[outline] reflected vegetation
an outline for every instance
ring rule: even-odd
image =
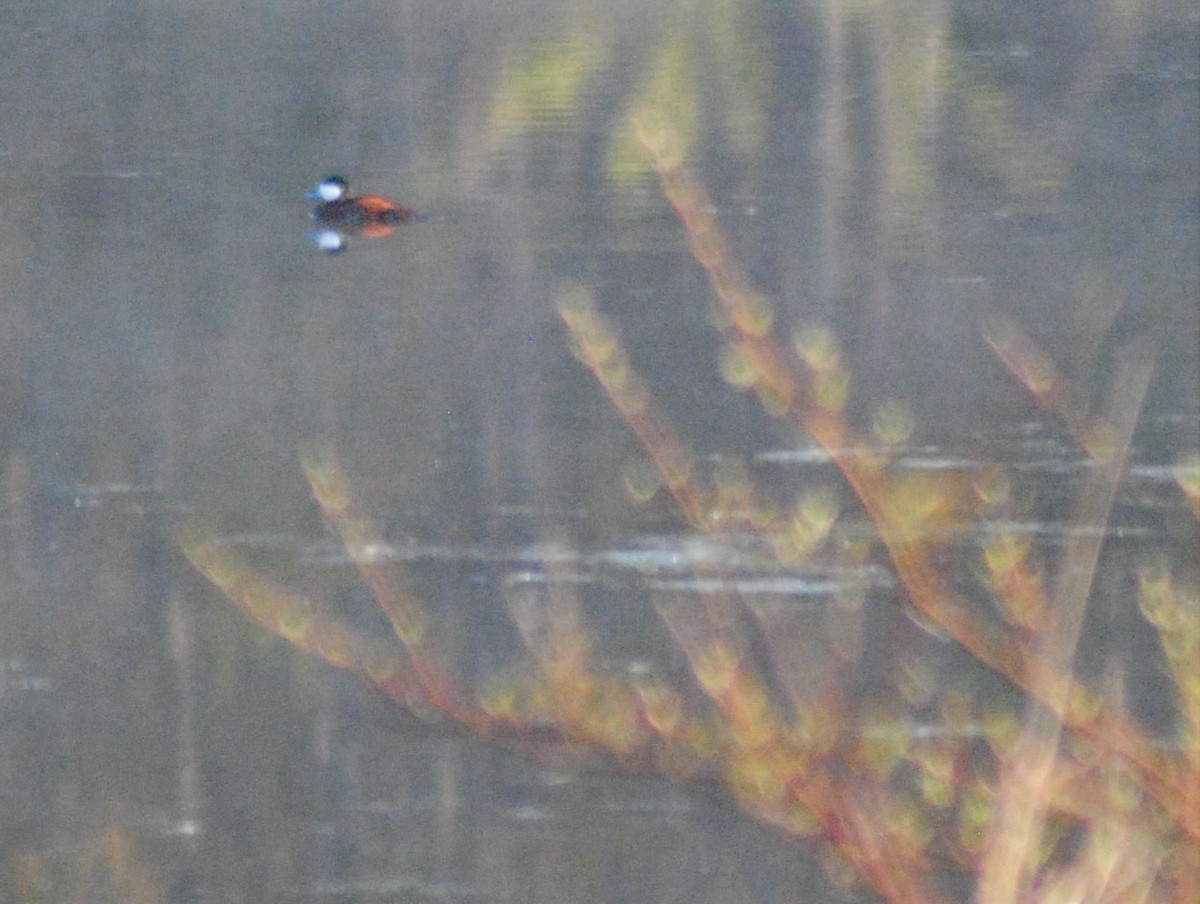
[[[556,303],[574,349],[638,439],[684,524],[714,544],[707,553],[623,554],[640,571],[680,567],[690,578],[645,581],[649,599],[695,681],[688,689],[636,661],[617,671],[606,665],[580,596],[581,574],[568,557],[544,553],[506,583],[506,605],[537,670],[468,687],[456,680],[430,636],[431,607],[410,584],[399,556],[352,500],[352,483],[329,447],[307,451],[304,468],[317,503],[391,626],[395,643],[356,631],[321,605],[263,576],[214,534],[188,529],[179,542],[194,566],[257,622],[303,651],[358,674],[404,706],[443,714],[472,733],[537,759],[594,752],[604,764],[721,785],[746,813],[797,839],[819,836],[852,876],[890,902],[955,901],[954,889],[973,884],[979,901],[1183,899],[1199,891],[1200,790],[1200,604],[1192,573],[1161,555],[1137,567],[1135,603],[1158,637],[1173,683],[1176,713],[1163,734],[1150,732],[1112,689],[1077,676],[1075,661],[1101,555],[1156,359],[1149,342],[1135,338],[1119,347],[1107,404],[1086,408],[1046,352],[1010,318],[996,317],[980,327],[993,352],[1085,454],[1050,556],[1011,523],[1042,475],[1018,473],[1004,463],[903,466],[916,425],[910,409],[892,400],[878,409],[872,437],[861,433],[846,416],[849,399],[858,388],[834,328],[798,323],[789,340],[776,325],[772,299],[753,288],[690,164],[689,137],[675,126],[669,106],[645,101],[631,114],[631,126],[720,304],[713,317],[722,341],[720,370],[730,385],[754,393],[765,410],[812,439],[852,490],[866,520],[848,529],[829,494],[805,494],[794,502],[765,494],[732,462],[707,478],[586,287],[564,285]],[[877,542],[903,594],[891,601],[1007,683],[1008,691],[979,694],[970,681],[933,683],[914,662],[894,686],[865,695],[855,685],[868,559]],[[815,562],[859,576],[820,585],[824,611],[813,614],[800,575]],[[1182,460],[1171,473],[1182,499],[1196,509],[1194,462]],[[739,578],[729,549],[739,543],[754,547],[753,582]],[[973,561],[969,588],[947,563]],[[901,163],[896,185],[913,188]]]
[[[0,901],[611,901],[1167,902],[1200,899],[1200,352],[1198,348],[1194,13],[1186,3],[1116,3],[1085,13],[1049,4],[709,2],[676,8],[472,10],[359,3],[314,45],[289,3],[272,4],[221,48],[243,63],[180,109],[181,136],[208,134],[203,111],[244,83],[227,156],[287,161],[276,196],[220,154],[125,146],[116,129],[70,159],[63,139],[45,159],[70,171],[62,218],[37,221],[0,258],[36,311],[5,300],[0,392],[28,420],[3,433],[6,585],[0,588]],[[430,221],[339,257],[278,251],[275,234],[295,235],[296,186],[332,169],[431,212]],[[151,89],[113,99],[114,122],[171,122]],[[288,54],[264,54],[255,37],[279,32],[270,10],[288,18]],[[139,188],[118,234],[136,246],[113,262],[107,227]],[[314,85],[309,67],[328,69],[344,48],[363,51],[343,73]],[[157,83],[175,45],[157,45],[139,62]],[[101,68],[114,84],[147,84],[116,56]],[[15,135],[16,170],[52,143]],[[208,48],[169,72],[215,71]],[[223,34],[224,16],[197,12],[200,35]],[[46,266],[56,241],[80,262]],[[162,5],[133,34],[169,23]],[[88,195],[98,171],[116,200]]]

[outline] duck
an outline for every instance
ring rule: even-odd
[[[305,199],[321,202],[312,210],[312,220],[322,227],[311,235],[321,249],[333,253],[343,250],[346,244],[346,233],[375,238],[388,235],[398,227],[417,218],[414,211],[387,198],[377,195],[351,196],[347,182],[342,176],[332,175],[323,179],[305,195]]]

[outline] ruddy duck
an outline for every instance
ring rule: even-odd
[[[343,250],[347,243],[347,234],[354,234],[372,238],[386,236],[397,227],[418,218],[415,212],[380,195],[349,196],[347,180],[339,176],[328,176],[304,196],[308,199],[322,202],[312,211],[312,220],[324,227],[310,235],[322,250],[333,253]]]

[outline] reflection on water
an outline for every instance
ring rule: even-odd
[[[0,225],[0,469],[0,899],[18,901],[789,901],[871,899],[861,887],[841,892],[837,867],[744,821],[712,788],[679,790],[652,780],[540,770],[404,713],[250,627],[182,563],[172,534],[181,517],[208,517],[226,544],[368,630],[389,630],[320,520],[296,460],[312,437],[335,437],[360,500],[386,528],[377,556],[406,565],[434,608],[459,675],[500,676],[528,655],[505,607],[558,581],[578,588],[609,668],[685,682],[688,663],[648,600],[655,595],[737,592],[782,695],[819,683],[832,646],[861,657],[858,688],[886,692],[885,653],[902,652],[923,688],[965,668],[938,631],[913,630],[877,537],[831,460],[730,385],[737,368],[721,358],[710,287],[626,122],[632,107],[654,107],[678,126],[746,280],[773,298],[780,334],[818,320],[837,335],[852,382],[847,417],[894,434],[888,451],[915,480],[969,481],[996,468],[1038,489],[1002,517],[963,525],[951,512],[924,527],[956,548],[942,564],[961,586],[979,582],[978,547],[1025,536],[1050,563],[1080,530],[1102,531],[1106,542],[1080,668],[1113,684],[1156,731],[1173,724],[1172,693],[1155,635],[1131,607],[1144,557],[1187,563],[1198,539],[1182,484],[1199,443],[1196,24],[1186,3],[1086,16],[1063,4],[881,6],[699,3],[682,20],[664,5],[620,3],[585,15],[557,4],[342,3],[326,10],[278,0],[249,10],[178,3],[14,3],[1,24],[9,113],[0,151],[8,214]],[[836,514],[859,561],[784,558],[754,533],[688,534],[664,494],[642,484],[635,440],[572,353],[552,302],[566,280],[584,283],[620,327],[629,354],[710,476],[743,469],[769,501],[804,497]],[[1057,401],[1083,411],[1109,394],[1117,349],[1144,335],[1158,354],[1129,468],[1107,526],[1071,527],[1070,506],[1094,467],[1071,433],[1050,425],[1053,398],[1031,396],[1039,363],[1011,353],[1002,367],[979,330],[1005,316],[1022,324],[1083,398]],[[330,170],[437,217],[337,257],[313,253],[298,196]],[[799,611],[812,618],[805,655],[787,666],[770,630]],[[862,624],[825,617],[851,596],[869,601]]]

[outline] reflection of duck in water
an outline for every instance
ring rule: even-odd
[[[322,202],[312,211],[312,219],[322,227],[310,235],[321,249],[333,254],[346,248],[348,233],[373,238],[389,235],[397,227],[418,218],[413,211],[380,195],[349,196],[347,180],[339,176],[328,176],[305,195],[306,199]]]

